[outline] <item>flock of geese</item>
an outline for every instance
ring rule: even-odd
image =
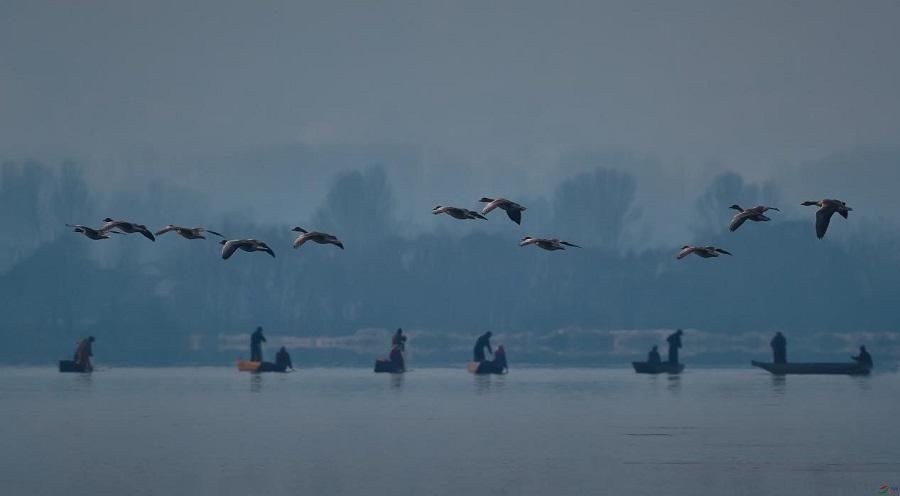
[[[220,233],[201,227],[189,228],[170,224],[153,233],[143,224],[105,218],[99,229],[79,224],[65,224],[76,232],[92,240],[110,239],[110,234],[124,235],[137,233],[154,242],[157,237],[172,231],[188,240],[206,239],[205,233],[221,237],[221,258],[228,259],[238,250],[249,252],[264,252],[275,258],[275,252],[265,243],[256,239],[227,239]],[[505,211],[510,220],[520,226],[525,207],[508,199],[482,197],[480,202],[486,204],[480,212],[464,208],[438,205],[431,210],[434,215],[444,214],[459,220],[487,220],[486,215],[498,208]],[[832,217],[836,213],[846,219],[851,208],[843,201],[832,199],[825,199],[817,201],[804,201],[801,206],[817,206],[815,228],[818,239],[824,238]],[[766,222],[772,219],[764,214],[769,211],[780,211],[777,207],[761,206],[745,209],[736,204],[728,208],[739,211],[731,220],[729,230],[734,232],[746,222]],[[292,231],[300,234],[292,241],[292,247],[297,249],[307,242],[332,245],[344,249],[343,243],[335,236],[328,233],[307,230],[295,226]],[[532,245],[548,251],[564,250],[568,247],[582,248],[577,244],[556,238],[541,238],[526,235],[518,242],[521,247]],[[712,246],[698,246],[684,245],[675,257],[679,260],[692,254],[704,258],[714,258],[721,254],[733,255],[726,250]]]

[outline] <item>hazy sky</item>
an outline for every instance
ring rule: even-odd
[[[74,156],[96,166],[117,167],[127,172],[172,171],[165,165],[274,145],[400,145],[420,152],[423,165],[439,168],[455,163],[487,168],[483,185],[494,187],[512,180],[515,191],[539,189],[564,155],[581,150],[619,148],[662,160],[665,177],[702,173],[710,163],[739,168],[751,179],[767,178],[779,167],[817,158],[853,145],[900,143],[900,28],[900,3],[892,0],[855,2],[826,0],[731,2],[718,0],[662,1],[290,1],[278,2],[214,1],[5,1],[0,4],[0,156],[9,158]],[[432,181],[445,184],[450,171]]]

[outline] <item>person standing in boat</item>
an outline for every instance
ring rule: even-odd
[[[251,351],[250,361],[259,362],[263,362],[262,351],[262,343],[267,342],[263,335],[263,328],[258,326],[255,331],[251,335],[251,341],[250,345]]]
[[[490,340],[492,333],[489,331],[478,337],[473,350],[473,361],[478,362],[485,361],[485,356],[484,349],[486,348],[489,354],[493,355],[493,351],[491,347]]]
[[[78,344],[74,353],[73,359],[76,365],[84,371],[87,372],[93,369],[90,358],[93,356],[92,351],[92,344],[96,339],[92,336],[81,340]]]
[[[654,345],[648,354],[647,360],[648,364],[657,365],[661,364],[661,357],[658,351],[658,346]]]
[[[668,347],[668,360],[670,364],[675,365],[679,363],[679,350],[682,346],[681,337],[683,332],[680,328],[675,332],[667,337]]]
[[[392,338],[392,343],[391,341],[392,349],[395,346],[399,347],[400,353],[405,352],[405,344],[407,340],[407,337],[403,335],[402,328],[398,328]]]
[[[850,357],[854,360],[860,365],[870,369],[874,367],[873,361],[870,355],[867,351],[865,346],[860,346],[860,350],[859,355]]]
[[[770,346],[773,352],[773,362],[777,364],[783,364],[787,363],[786,356],[786,339],[779,330],[770,342]]]

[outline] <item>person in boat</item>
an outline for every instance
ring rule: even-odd
[[[484,349],[486,348],[489,354],[493,355],[493,351],[491,347],[490,340],[492,333],[489,331],[478,337],[473,350],[473,361],[478,362],[485,361],[485,356]]]
[[[93,356],[92,351],[92,343],[96,340],[92,335],[78,342],[74,355],[73,360],[78,367],[85,371],[90,371],[93,369],[90,358]]]
[[[402,328],[398,328],[392,338],[392,343],[391,341],[392,349],[395,346],[399,347],[400,353],[405,352],[405,344],[407,340],[407,337],[403,335]]]
[[[263,335],[263,328],[258,326],[255,331],[251,335],[251,341],[250,345],[251,349],[250,357],[250,361],[259,362],[263,362],[262,353],[262,343],[267,342]]]
[[[682,346],[681,337],[683,332],[680,328],[674,333],[667,337],[668,347],[668,360],[670,364],[675,365],[679,363],[678,359],[679,351],[678,351]]]
[[[393,368],[395,372],[405,372],[405,361],[402,349],[402,345],[398,344],[394,344],[389,355],[389,359],[392,364]]]
[[[508,371],[508,365],[505,350],[503,345],[499,345],[493,355],[492,365],[495,370],[500,373],[504,373]]]
[[[874,366],[873,361],[870,354],[867,351],[865,346],[860,346],[859,355],[850,357],[854,360],[861,366],[872,369]]]
[[[293,370],[292,360],[289,354],[283,345],[278,351],[275,356],[275,365],[278,370],[284,371],[288,369]]]
[[[782,364],[787,363],[786,356],[786,339],[779,330],[770,342],[770,346],[773,352],[773,362],[777,364]]]
[[[661,364],[661,357],[658,351],[658,346],[654,345],[648,354],[647,360],[648,364],[657,365]]]

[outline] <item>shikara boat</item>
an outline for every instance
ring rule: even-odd
[[[662,373],[675,374],[681,373],[684,369],[685,365],[681,363],[673,365],[667,362],[663,362],[655,364],[647,362],[631,362],[636,373],[643,374],[658,374]]]
[[[502,375],[508,372],[501,369],[491,361],[480,361],[482,362],[471,361],[467,363],[467,371],[473,374],[480,375],[492,374]]]
[[[403,373],[406,371],[398,367],[393,361],[385,359],[376,359],[374,366],[374,372],[379,373]]]
[[[283,373],[288,371],[287,366],[280,366],[274,363],[265,361],[261,362],[245,360],[238,360],[237,365],[238,371],[263,373],[264,372],[276,372]]]
[[[91,370],[79,365],[73,360],[59,360],[59,372],[64,373],[89,373],[93,371]]]
[[[816,374],[839,375],[868,375],[871,370],[870,368],[854,362],[790,363],[779,363],[751,361],[752,365],[763,369],[775,375],[797,374],[810,375]]]

